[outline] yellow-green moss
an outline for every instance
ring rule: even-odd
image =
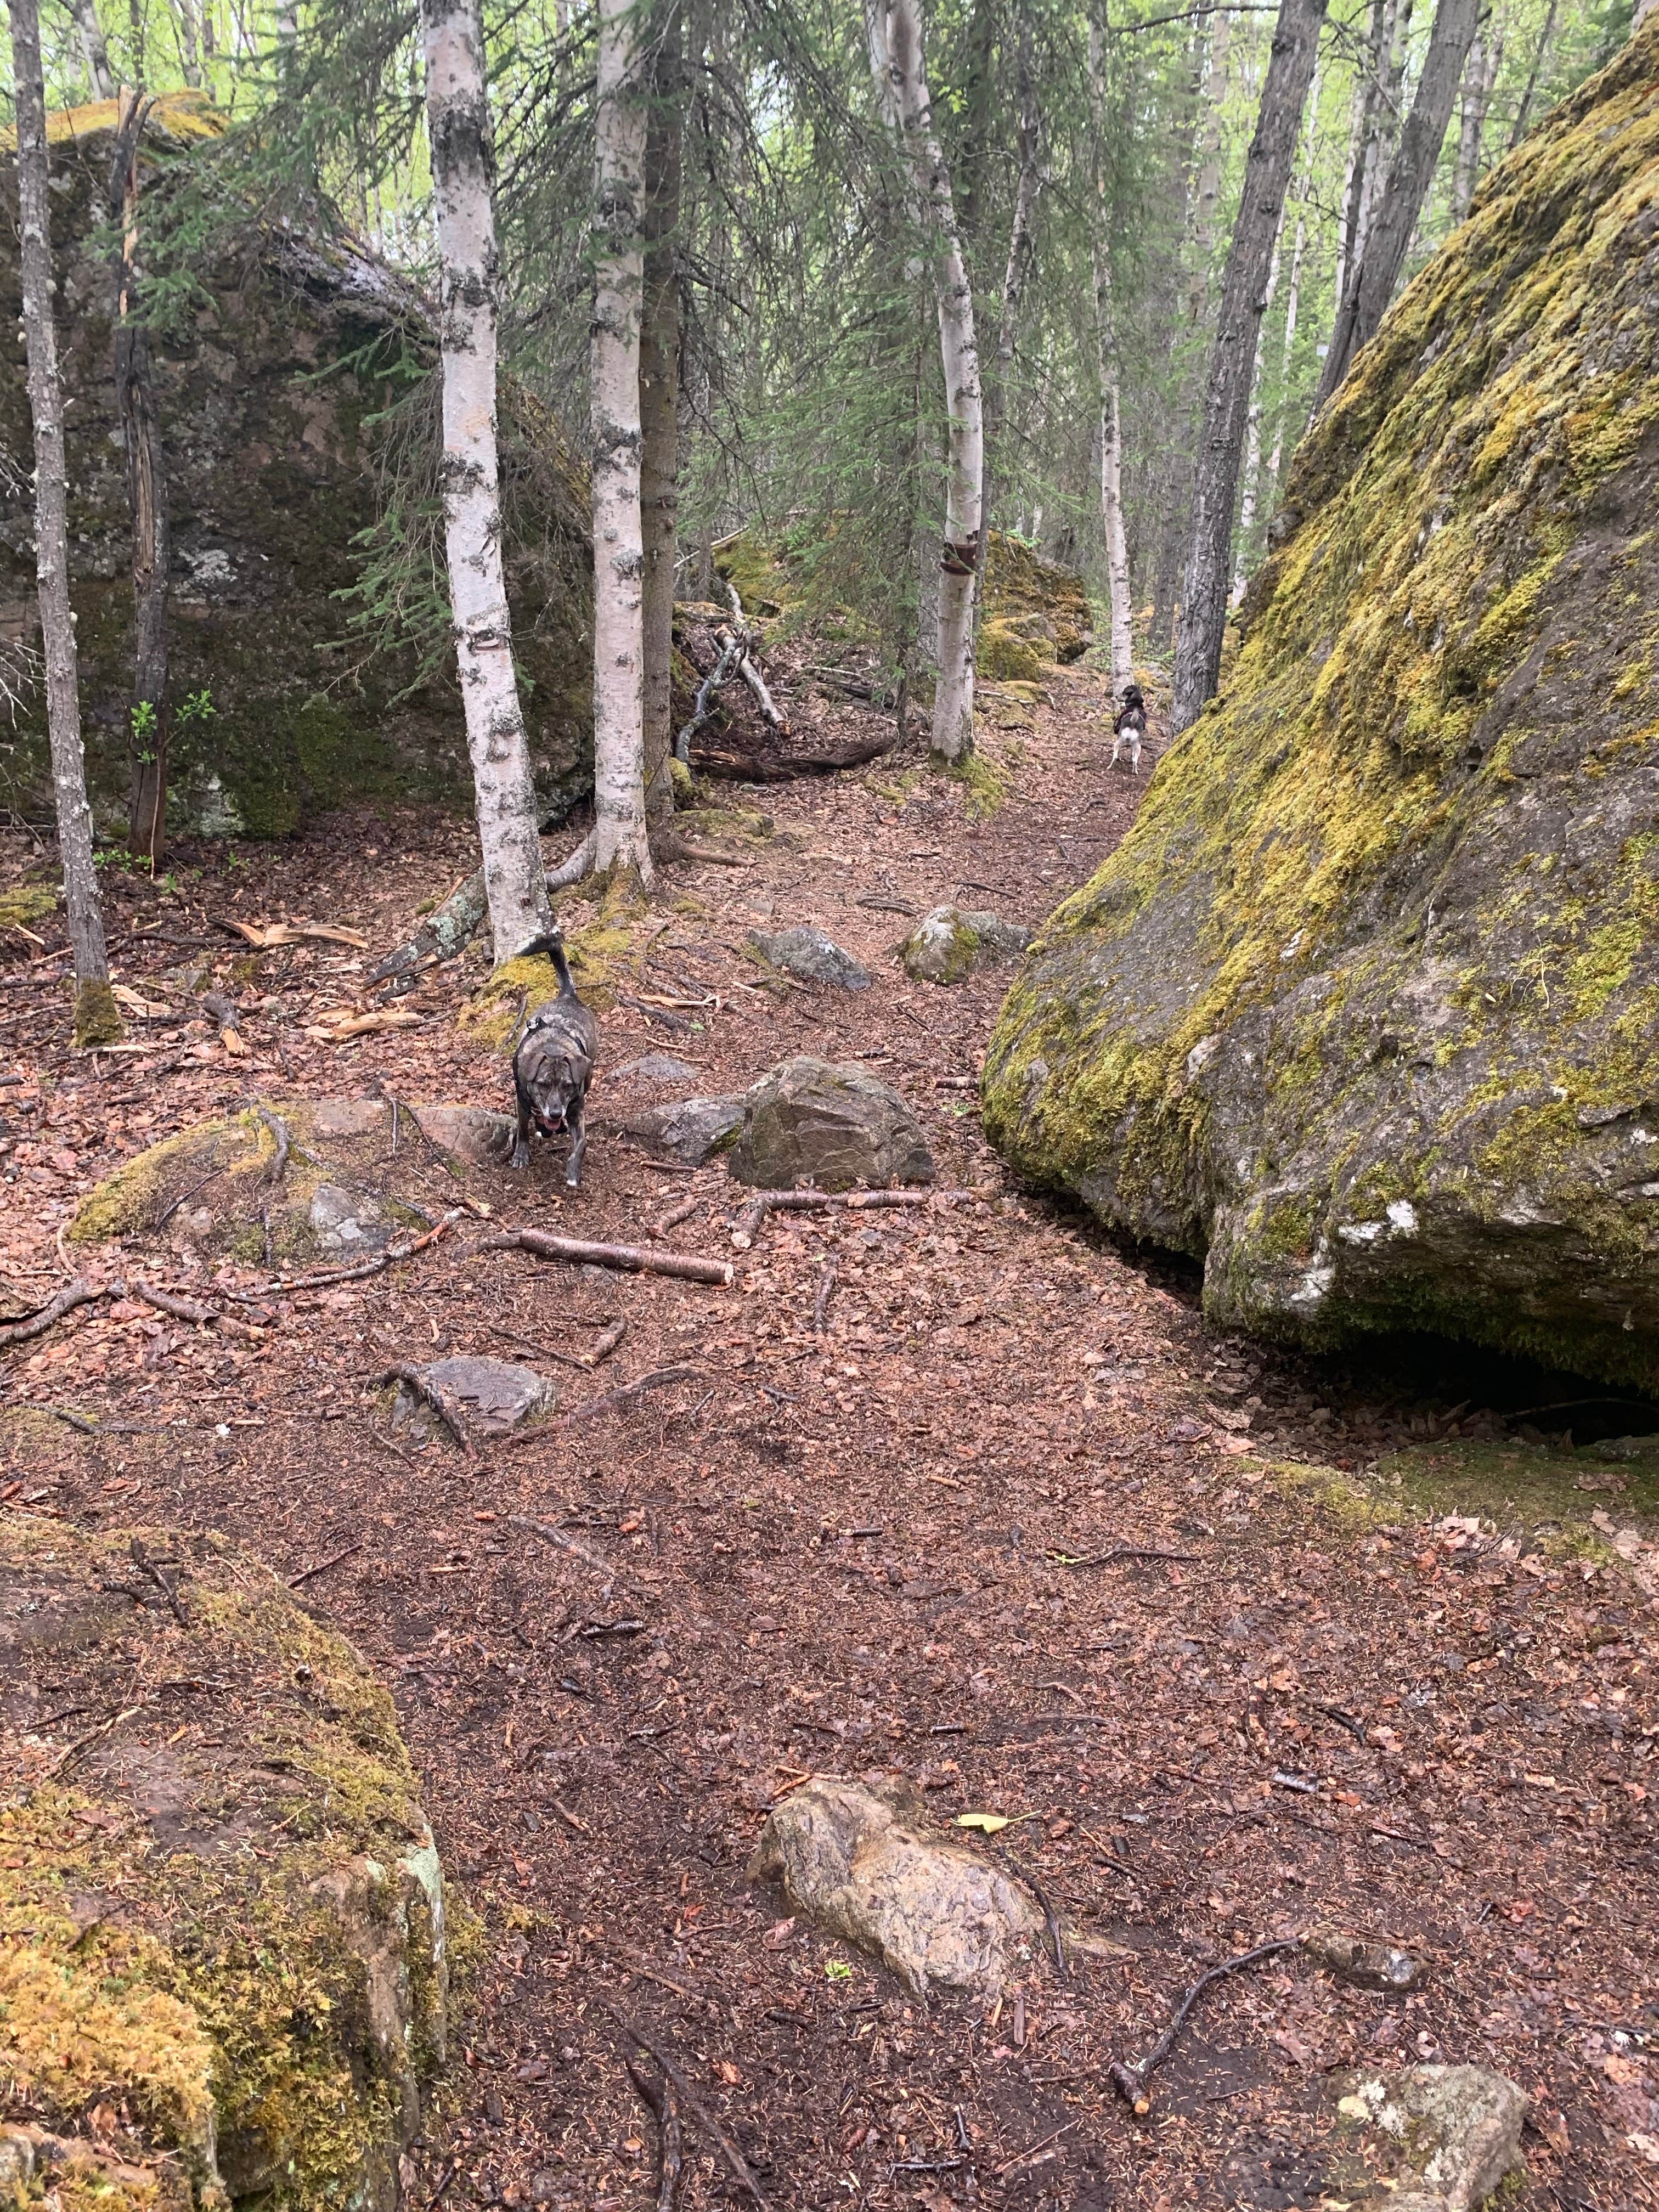
[[[74,1042],[77,1049],[91,1049],[117,1042],[125,1032],[122,1019],[112,988],[106,980],[89,979],[80,983],[76,989],[73,1030]]]
[[[0,890],[0,928],[28,928],[52,919],[56,915],[59,896],[52,886],[36,884],[21,884]]]
[[[980,750],[950,768],[947,772],[963,788],[964,811],[970,819],[985,820],[994,817],[1007,801],[1010,786],[1006,774]]]
[[[976,672],[982,677],[994,682],[1014,682],[1035,685],[1041,681],[1044,662],[1032,642],[1021,636],[1006,622],[988,619],[981,625],[976,647]]]

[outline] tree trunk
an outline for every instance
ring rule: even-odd
[[[641,370],[646,116],[641,82],[643,40],[632,0],[599,0],[595,186],[595,293],[591,352],[594,618],[595,869],[635,869],[646,884],[653,880],[647,836],[644,776]]]
[[[76,983],[75,1037],[82,1045],[112,1042],[122,1026],[110,988],[85,779],[79,712],[76,653],[68,579],[66,469],[53,301],[48,159],[38,0],[9,0],[15,109],[22,312],[35,459],[35,550],[53,787],[69,928]]]
[[[124,92],[109,188],[109,219],[118,240],[113,251],[115,398],[125,450],[125,474],[131,515],[135,628],[134,684],[128,735],[131,769],[128,850],[155,871],[165,851],[170,721],[167,682],[170,536],[166,460],[153,382],[149,332],[137,313],[136,259],[138,240],[139,151],[149,105],[140,94]]]
[[[672,744],[672,654],[677,553],[680,304],[678,266],[684,88],[680,0],[669,0],[655,43],[646,149],[644,296],[641,344],[641,499],[644,568],[642,584],[644,772],[647,815],[659,820],[672,811],[672,786],[668,766]]]
[[[1466,220],[1480,177],[1482,146],[1486,114],[1503,53],[1503,40],[1489,30],[1485,36],[1477,29],[1465,70],[1459,146],[1452,191],[1452,217],[1455,224]]]
[[[982,412],[972,294],[956,225],[949,173],[933,131],[917,0],[898,0],[888,9],[884,41],[893,96],[916,186],[936,234],[935,285],[947,408],[948,455],[945,522],[939,588],[939,650],[931,740],[933,755],[949,763],[963,762],[972,753],[974,728],[974,603],[979,538],[983,454]]]
[[[1228,562],[1250,378],[1265,282],[1299,136],[1307,90],[1316,65],[1327,0],[1281,0],[1225,273],[1206,392],[1202,437],[1197,461],[1176,657],[1172,726],[1176,733],[1189,726],[1217,689],[1227,610]]]
[[[1195,325],[1201,320],[1209,289],[1221,182],[1223,123],[1227,92],[1231,33],[1229,15],[1217,12],[1209,18],[1209,46],[1203,94],[1204,114],[1194,208],[1194,262],[1188,283],[1188,320]]]
[[[986,405],[982,442],[983,463],[981,490],[981,521],[975,590],[975,610],[982,596],[990,526],[992,460],[999,453],[1011,390],[1019,307],[1034,250],[1033,219],[1042,179],[1038,159],[1039,126],[1033,79],[1030,19],[1021,15],[1018,38],[1019,112],[1017,131],[1018,170],[999,316],[996,371]]]
[[[1440,0],[1416,97],[1399,143],[1379,208],[1339,314],[1316,404],[1322,404],[1341,383],[1355,355],[1373,337],[1394,295],[1415,226],[1433,174],[1478,21],[1480,0]]]
[[[1115,696],[1120,696],[1133,677],[1132,603],[1122,497],[1122,449],[1119,385],[1112,307],[1110,258],[1111,224],[1103,191],[1104,107],[1103,39],[1099,26],[1091,20],[1089,34],[1089,88],[1092,198],[1091,246],[1099,418],[1101,512],[1107,568],[1111,680]]]
[[[1297,190],[1298,212],[1286,289],[1286,310],[1279,367],[1279,401],[1275,414],[1273,442],[1266,467],[1262,501],[1271,519],[1277,502],[1277,489],[1281,471],[1290,379],[1298,321],[1300,289],[1307,235],[1307,216],[1314,181],[1320,72],[1316,65],[1310,93],[1303,174]]]
[[[1388,0],[1371,0],[1364,65],[1358,76],[1353,92],[1353,116],[1338,236],[1334,295],[1339,307],[1346,293],[1349,274],[1357,258],[1362,207],[1381,128],[1382,81],[1389,18]]]
[[[1544,22],[1534,53],[1531,69],[1506,142],[1506,150],[1514,150],[1526,133],[1540,79],[1552,44],[1559,0],[1548,0]],[[1638,28],[1653,0],[1644,0],[1633,16],[1632,33]]]
[[[1275,234],[1256,331],[1247,409],[1245,445],[1237,524],[1235,533],[1235,555],[1230,604],[1235,607],[1242,600],[1247,580],[1246,558],[1255,520],[1261,465],[1261,380],[1266,316],[1270,313],[1276,295],[1280,261],[1283,211],[1281,207],[1279,232]]]
[[[97,100],[109,100],[116,97],[117,82],[111,64],[94,0],[71,0],[71,12],[79,33],[87,64]]]
[[[179,0],[178,44],[181,74],[187,87],[199,88],[202,82],[200,37],[196,0]]]
[[[427,113],[439,246],[443,442],[441,476],[452,610],[488,902],[498,965],[550,925],[528,745],[516,686],[502,560],[496,431],[496,356],[500,273],[492,200],[494,161],[481,19],[476,0],[422,0]]]

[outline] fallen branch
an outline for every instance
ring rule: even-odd
[[[481,869],[458,885],[432,912],[420,921],[409,939],[389,953],[365,978],[366,988],[389,977],[410,976],[424,963],[447,961],[461,952],[483,924],[488,910],[484,876]]]
[[[674,742],[675,757],[689,766],[690,740],[699,733],[710,717],[714,696],[723,686],[744,653],[743,639],[725,629],[717,635],[723,648],[714,667],[702,681],[696,698],[692,717],[677,736]]]
[[[1073,1557],[1057,1553],[1051,1555],[1058,1565],[1071,1568],[1092,1567],[1123,1559],[1188,1563],[1199,1561],[1203,1556],[1192,1552],[1124,1545],[1098,1554]]]
[[[624,2067],[635,2090],[656,2119],[660,2133],[660,2155],[657,2212],[674,2212],[683,2166],[683,2130],[672,2081],[665,2075],[660,2083],[646,2078],[627,2060]]]
[[[125,1284],[118,1279],[100,1286],[78,1277],[57,1294],[46,1306],[27,1319],[0,1328],[0,1348],[29,1340],[43,1334],[70,1312],[81,1305],[106,1297],[119,1297],[125,1295]]]
[[[703,1200],[695,1195],[684,1200],[668,1211],[656,1225],[652,1233],[659,1237],[665,1236],[672,1230],[684,1222],[697,1211]]]
[[[267,1106],[261,1104],[256,1109],[259,1118],[271,1132],[276,1147],[272,1163],[266,1173],[266,1181],[272,1184],[280,1183],[285,1173],[290,1150],[290,1137],[287,1124],[282,1116]]]
[[[409,1364],[397,1362],[374,1378],[377,1387],[395,1380],[404,1384],[432,1407],[447,1426],[469,1459],[477,1457],[477,1446],[467,1421],[455,1400],[428,1374]]]
[[[160,1567],[141,1539],[135,1535],[131,1540],[130,1553],[134,1563],[159,1589],[178,1625],[184,1628],[188,1626],[186,1614],[173,1587],[167,1582]]]
[[[321,1562],[289,1578],[289,1588],[297,1589],[362,1550],[362,1544],[360,1540],[349,1545]]]
[[[829,1304],[836,1285],[837,1268],[836,1261],[832,1259],[826,1267],[817,1289],[814,1304],[812,1324],[815,1333],[822,1333],[824,1329]]]
[[[132,1297],[176,1319],[197,1324],[216,1323],[224,1318],[218,1310],[193,1298],[162,1290],[142,1281],[136,1281],[130,1286]]]
[[[612,1354],[621,1344],[627,1329],[626,1317],[618,1317],[604,1329],[589,1352],[581,1358],[579,1364],[590,1368],[596,1367]]]
[[[708,2138],[715,2145],[734,2179],[756,2206],[764,2207],[767,2202],[748,2164],[724,2131],[717,2119],[698,2099],[672,2055],[652,2039],[601,1995],[598,2001],[627,2037],[658,2064]]]
[[[693,1366],[676,1365],[653,1370],[629,1385],[623,1386],[589,1401],[562,1416],[562,1425],[569,1425],[634,1402],[651,1390],[677,1381],[696,1377],[701,1371]]]
[[[463,1206],[451,1209],[425,1234],[404,1244],[389,1246],[375,1257],[345,1267],[319,1271],[301,1277],[276,1277],[246,1291],[220,1287],[220,1295],[243,1304],[260,1304],[270,1296],[311,1290],[374,1276],[417,1255],[441,1237],[467,1211]]]
[[[647,1588],[625,1569],[612,1564],[572,1536],[551,1524],[529,1516],[510,1516],[508,1525],[537,1536],[576,1558],[610,1581],[622,1581],[642,1590]]]
[[[1145,2117],[1151,2110],[1150,2075],[1168,2055],[1200,1998],[1215,1983],[1271,1957],[1299,1948],[1295,1938],[1272,1941],[1212,1966],[1187,1991],[1167,2028],[1137,2065],[1130,2068],[1114,2061],[1107,2069],[1112,2085],[1138,2117]]]
[[[709,1285],[731,1286],[736,1272],[730,1262],[705,1260],[693,1255],[568,1238],[532,1229],[514,1229],[483,1240],[475,1249],[480,1252],[520,1249],[538,1257],[605,1267],[626,1272],[644,1272]]]
[[[757,1193],[738,1219],[732,1236],[737,1248],[745,1249],[769,1215],[775,1211],[823,1211],[843,1206],[856,1211],[872,1208],[925,1206],[935,1201],[944,1205],[983,1200],[989,1194],[985,1190],[970,1187],[943,1190],[928,1188],[855,1190],[839,1194],[813,1190],[763,1191]]]

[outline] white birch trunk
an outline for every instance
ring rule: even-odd
[[[443,450],[441,471],[451,601],[487,897],[498,965],[550,924],[528,748],[516,685],[502,560],[496,430],[496,358],[500,270],[492,204],[493,155],[478,0],[422,0],[427,113],[440,256]]]
[[[1462,222],[1467,216],[1480,177],[1482,146],[1486,115],[1502,58],[1503,40],[1489,29],[1478,30],[1466,65],[1458,153],[1454,173],[1451,213],[1454,222]]]
[[[955,220],[949,173],[934,133],[927,88],[917,0],[899,0],[888,9],[885,40],[893,94],[916,189],[935,231],[935,285],[947,407],[948,453],[945,536],[939,590],[939,651],[931,741],[933,754],[948,763],[962,762],[972,752],[974,728],[974,612],[983,466],[982,408],[972,295]]]
[[[1310,92],[1303,173],[1297,188],[1298,211],[1286,288],[1286,309],[1279,366],[1279,399],[1276,410],[1273,441],[1266,466],[1262,499],[1271,518],[1277,501],[1277,489],[1282,466],[1289,379],[1298,322],[1300,288],[1307,236],[1307,216],[1313,181],[1321,70],[1316,65]]]
[[[48,155],[38,0],[9,0],[15,107],[22,315],[34,449],[34,533],[38,592],[46,667],[48,731],[60,853],[76,984],[76,1042],[84,1045],[109,1042],[120,1034],[119,1017],[112,994],[94,856],[92,819],[86,791],[78,699],[77,656],[69,589],[64,416],[53,313]]]
[[[1209,287],[1221,181],[1222,131],[1228,84],[1231,33],[1229,15],[1219,12],[1210,18],[1209,50],[1204,88],[1205,117],[1200,138],[1200,155],[1194,203],[1194,260],[1189,283],[1188,319],[1195,325],[1201,319]]]
[[[1283,210],[1281,206],[1263,298],[1262,319],[1257,324],[1246,426],[1246,436],[1239,514],[1236,528],[1233,580],[1229,604],[1235,607],[1242,601],[1247,581],[1245,562],[1255,518],[1258,481],[1261,471],[1261,382],[1266,319],[1276,297],[1280,262]]]
[[[197,12],[197,0],[178,0],[178,43],[181,73],[187,87],[199,88],[202,82],[200,36]]]
[[[71,12],[77,28],[97,100],[111,100],[116,96],[117,88],[94,0],[70,0]]]
[[[594,619],[595,869],[634,868],[647,886],[653,878],[647,830],[644,775],[643,528],[641,501],[641,423],[639,378],[643,291],[644,175],[647,117],[641,94],[642,43],[634,0],[599,0],[595,185],[596,275],[591,350]]]
[[[1109,227],[1100,189],[1103,134],[1103,39],[1099,26],[1091,20],[1089,36],[1089,88],[1094,204],[1091,240],[1097,376],[1100,406],[1100,496],[1107,569],[1111,681],[1115,696],[1121,696],[1133,677],[1132,605],[1121,487],[1121,434],[1119,386],[1114,337],[1109,253]]]

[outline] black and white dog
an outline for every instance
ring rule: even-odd
[[[579,1188],[586,1139],[584,1120],[586,1096],[597,1058],[599,1035],[593,1013],[578,997],[568,965],[562,935],[556,931],[539,935],[522,949],[520,957],[544,952],[550,956],[560,981],[559,995],[531,1012],[513,1056],[513,1070],[517,1103],[517,1130],[510,1164],[515,1170],[528,1168],[532,1125],[550,1136],[563,1132],[573,1139],[566,1170],[565,1184],[573,1190]]]
[[[1143,694],[1137,684],[1131,683],[1126,688],[1122,707],[1114,717],[1114,744],[1110,765],[1115,766],[1122,752],[1127,750],[1132,771],[1138,775],[1142,743],[1146,734],[1147,718]]]

